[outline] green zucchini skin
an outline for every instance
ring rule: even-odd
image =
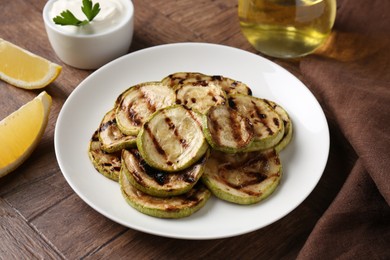
[[[276,111],[274,112],[278,113],[283,121],[284,125],[284,130],[285,128],[284,134],[281,140],[275,145],[274,149],[278,152],[282,151],[291,141],[293,136],[293,124],[291,119],[289,115],[285,109],[280,105],[273,101],[268,100],[264,100]]]
[[[125,173],[130,183],[139,190],[152,196],[163,197],[177,196],[188,192],[197,183],[204,171],[205,163],[207,159],[207,155],[206,155],[193,165],[179,172],[165,172],[154,168],[148,165],[141,156],[137,149],[132,149],[126,150],[125,148],[122,152],[122,166],[121,171]]]
[[[131,136],[123,134],[119,129],[116,122],[115,111],[115,107],[113,109],[106,113],[102,120],[100,124],[98,133],[99,139],[101,143],[101,149],[106,152],[111,153],[123,150],[122,149],[134,147],[136,146],[136,136]]]
[[[121,167],[121,152],[107,153],[101,149],[101,143],[98,136],[98,129],[93,134],[90,140],[88,150],[88,155],[95,169],[104,176],[112,180],[117,181]]]
[[[153,217],[162,218],[175,219],[187,217],[200,210],[206,203],[211,196],[211,192],[200,182],[195,185],[191,190],[186,193],[181,195],[162,198],[149,195],[139,190],[132,186],[125,173],[121,172],[119,176],[119,182],[122,195],[128,204],[135,209],[140,212]]]
[[[206,163],[205,171],[201,179],[215,196],[223,200],[237,204],[241,204],[245,205],[258,203],[271,195],[279,184],[282,177],[282,166],[277,152],[273,148],[266,151],[258,152],[228,154],[217,151],[212,151],[209,159]]]

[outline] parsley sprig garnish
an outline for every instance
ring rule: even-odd
[[[81,9],[87,18],[86,20],[80,20],[74,16],[74,14],[69,10],[62,11],[61,14],[53,18],[53,21],[57,24],[65,26],[63,25],[68,25],[81,26],[87,24],[93,20],[100,11],[100,7],[99,3],[93,4],[91,0],[83,0]]]

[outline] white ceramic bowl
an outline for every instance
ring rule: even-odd
[[[55,24],[49,14],[53,4],[56,0],[49,0],[44,7],[43,12],[43,18],[49,41],[58,57],[65,63],[73,67],[84,69],[95,69],[127,53],[132,41],[134,26],[134,7],[131,0],[123,0],[125,7],[125,14],[123,19],[119,23],[108,30],[100,33],[88,34],[76,34],[62,30],[59,26]]]

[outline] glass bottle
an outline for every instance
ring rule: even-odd
[[[336,14],[336,0],[238,0],[238,12],[240,24],[243,34],[248,40],[259,52],[273,57],[284,58],[295,58],[307,55],[315,51],[326,39],[330,33],[334,23]]]

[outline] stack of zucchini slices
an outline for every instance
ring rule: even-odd
[[[181,72],[169,75],[158,82],[145,82],[129,88],[120,94],[116,100],[112,109],[104,115],[99,127],[93,134],[89,146],[89,156],[96,170],[108,178],[119,182],[122,193],[128,204],[144,214],[162,218],[180,218],[189,216],[203,207],[212,194],[223,200],[239,204],[251,204],[259,202],[271,194],[278,185],[282,176],[282,167],[278,153],[287,146],[292,137],[292,122],[286,111],[274,102],[252,96],[250,88],[244,83],[221,76],[213,76],[189,72]]]

